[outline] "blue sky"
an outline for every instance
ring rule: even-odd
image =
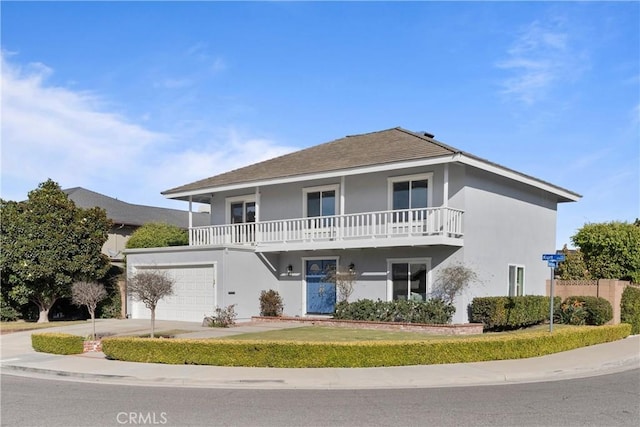
[[[284,153],[353,134],[364,133],[398,126],[417,131],[428,131],[447,144],[582,194],[583,200],[559,206],[557,244],[560,248],[584,223],[616,220],[631,221],[640,216],[640,2],[337,2],[327,3],[289,2],[134,2],[1,2],[2,91],[2,147],[1,197],[20,201],[41,182],[51,177],[64,188],[80,186],[132,203],[187,209],[186,203],[163,199],[163,190]]]

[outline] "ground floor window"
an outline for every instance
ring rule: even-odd
[[[426,301],[430,292],[430,259],[407,259],[405,260],[388,260],[388,290],[387,295],[389,300],[405,300]]]
[[[508,265],[509,296],[520,296],[524,295],[524,273],[525,269],[524,266],[518,265]]]

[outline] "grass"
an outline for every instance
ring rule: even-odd
[[[154,333],[154,337],[157,338],[173,338],[177,335],[193,332],[195,332],[193,330],[171,329],[172,330],[155,331]],[[145,333],[147,334],[134,335],[137,337],[144,338],[148,338],[150,337],[150,333]]]
[[[549,325],[538,325],[529,328],[512,331],[487,333],[480,335],[436,335],[412,331],[397,331],[317,326],[310,326],[235,335],[215,339],[230,340],[288,341],[323,342],[344,342],[367,341],[416,341],[454,339],[460,339],[472,337],[533,333],[548,330]],[[554,325],[555,330],[571,327],[567,325]]]
[[[68,326],[76,324],[83,324],[88,322],[84,320],[79,320],[77,321],[51,321],[47,323],[28,322],[22,321],[0,322],[0,330],[3,334],[10,333],[33,330],[64,326]]]

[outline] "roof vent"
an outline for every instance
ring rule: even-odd
[[[429,138],[433,139],[435,135],[431,133],[424,131],[420,133],[424,134],[423,135]]]

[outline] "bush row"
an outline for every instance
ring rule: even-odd
[[[494,297],[480,297],[474,298],[469,308],[469,319],[471,323],[483,323],[486,330],[504,330],[515,329],[540,324],[549,318],[549,302],[550,298],[545,296],[530,295],[528,296],[506,297],[502,296]],[[556,307],[560,307],[561,297],[554,297],[554,312]]]
[[[145,339],[129,337],[112,337],[102,340],[103,351],[107,357],[118,360],[151,363],[260,367],[299,368],[344,367],[369,367],[444,364],[534,357],[621,339],[629,335],[631,328],[628,324],[594,327],[586,326],[559,330],[553,333],[544,332],[495,336],[480,336],[449,340],[374,342],[280,342],[227,340]]]
[[[440,299],[430,299],[426,301],[399,300],[393,301],[383,301],[379,300],[375,301],[368,299],[363,299],[353,302],[342,301],[336,304],[334,315],[334,319],[346,320],[417,323],[430,324],[445,324],[450,323],[455,312],[455,307],[451,304],[447,303]]]
[[[35,333],[31,335],[32,346],[35,351],[47,353],[66,355],[83,353],[83,337],[69,334],[59,333]]]
[[[640,288],[638,287],[627,286],[622,294],[621,301],[621,322],[631,324],[632,328],[631,334],[640,334]]]
[[[613,319],[613,309],[609,301],[602,297],[584,296],[570,296],[562,303],[558,311],[555,312],[555,319],[560,323],[575,325],[593,325],[597,326],[602,325]]]

